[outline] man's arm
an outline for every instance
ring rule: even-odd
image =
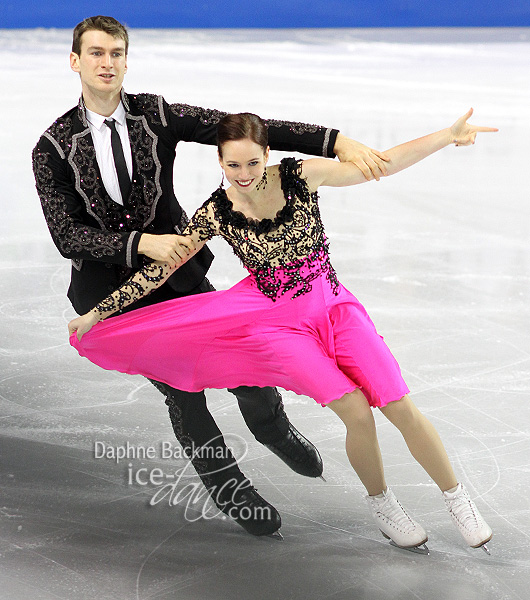
[[[363,174],[367,180],[378,179],[386,174],[385,161],[389,159],[385,154],[370,148],[343,135],[337,130],[317,125],[288,121],[267,119],[270,149],[289,152],[293,151],[315,156],[322,156],[330,158],[338,157],[341,162],[352,162]],[[217,125],[226,112],[182,104],[167,104],[161,101],[165,109],[166,119],[177,140],[188,141],[215,145]]]
[[[60,253],[66,258],[76,260],[86,259],[119,264],[131,267],[138,267],[137,250],[140,239],[140,233],[135,231],[122,233],[106,231],[87,224],[85,207],[76,193],[68,172],[66,160],[55,146],[47,137],[43,136],[33,151],[33,168],[37,190],[47,224],[54,242]]]

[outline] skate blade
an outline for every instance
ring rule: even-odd
[[[281,534],[279,530],[275,532],[264,537],[268,537],[279,540],[279,541],[283,541],[284,539],[283,535]]]
[[[481,544],[473,547],[477,549],[480,548],[489,556],[491,556],[491,553],[487,545],[491,540],[492,539],[492,535],[489,535],[491,536],[487,539]]]
[[[430,551],[425,543],[419,546],[411,547],[405,547],[397,545],[394,541],[390,540],[389,544],[401,550],[405,550],[411,552],[427,556],[430,555]]]

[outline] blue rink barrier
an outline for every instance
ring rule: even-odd
[[[135,0],[108,0],[104,2],[81,0],[0,0],[0,28],[33,28],[38,27],[71,28],[85,17],[100,14],[111,15],[130,27],[147,28],[332,28],[349,27],[356,28],[379,27],[530,27],[530,0],[507,0],[503,2],[488,0],[369,0],[229,0],[161,0],[154,2]]]

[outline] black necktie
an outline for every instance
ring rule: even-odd
[[[126,164],[120,137],[116,129],[115,120],[104,120],[105,124],[111,129],[111,145],[122,198],[124,205],[126,205],[131,186],[131,183]]]

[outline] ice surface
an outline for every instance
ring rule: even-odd
[[[66,323],[74,315],[65,296],[70,267],[52,245],[33,186],[30,152],[38,137],[54,119],[78,102],[79,82],[68,66],[70,31],[0,31],[0,195],[1,199],[0,402],[1,463],[0,476],[0,598],[45,600],[216,599],[425,599],[510,600],[527,598],[530,578],[530,415],[530,214],[528,170],[530,151],[530,31],[514,30],[132,31],[126,90],[162,93],[167,99],[232,111],[251,110],[265,116],[328,124],[380,150],[448,125],[473,105],[476,123],[500,127],[499,133],[480,137],[475,148],[449,148],[396,177],[350,189],[324,190],[322,203],[334,264],[342,281],[362,300],[399,361],[415,401],[439,429],[461,480],[467,485],[494,531],[490,557],[465,547],[447,515],[437,489],[412,459],[396,431],[378,414],[377,421],[389,485],[429,533],[430,558],[391,548],[371,523],[359,481],[346,462],[341,422],[308,399],[286,394],[287,411],[295,424],[316,443],[324,458],[327,483],[298,477],[254,440],[246,428],[230,393],[210,391],[208,401],[223,431],[249,448],[241,466],[263,495],[282,512],[284,542],[253,538],[227,519],[199,519],[200,511],[167,501],[148,507],[157,486],[129,484],[129,472],[158,467],[168,474],[187,465],[183,458],[162,458],[160,443],[175,443],[161,396],[145,380],[102,371],[79,357],[67,344]],[[212,148],[181,145],[175,175],[177,194],[190,213],[218,185],[220,174]],[[241,278],[243,271],[222,241],[211,244],[217,256],[210,277],[218,288],[226,287]],[[155,447],[156,458],[117,461],[94,456],[97,440],[111,447]]]

